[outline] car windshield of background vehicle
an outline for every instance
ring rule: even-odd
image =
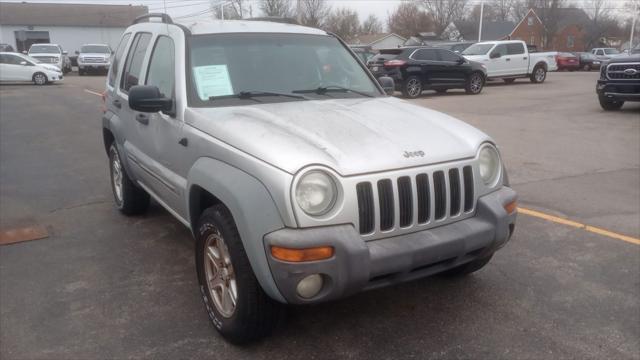
[[[489,51],[494,45],[495,44],[473,44],[462,52],[462,55],[486,55]]]
[[[61,52],[60,51],[59,47],[50,45],[34,45],[30,47],[29,53],[33,54],[46,53],[55,53],[59,54]]]
[[[620,52],[618,50],[614,49],[604,49],[605,54],[607,55],[611,55],[620,54]]]
[[[278,34],[230,34],[200,35],[192,37],[190,44],[191,75],[190,80],[190,99],[194,106],[206,107],[244,105],[255,103],[291,101],[299,101],[305,98],[309,99],[358,98],[382,95],[373,81],[347,49],[334,37],[322,35]],[[251,96],[242,95],[250,92]]]
[[[92,45],[88,45],[86,46],[82,46],[80,52],[83,53],[103,53],[107,54],[111,52],[110,48],[107,46]]]
[[[41,61],[37,59],[27,55],[21,55],[22,58],[26,60],[36,64],[41,63],[42,63]]]

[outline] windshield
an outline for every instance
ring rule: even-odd
[[[101,45],[86,45],[81,47],[80,53],[103,53],[107,54],[111,53],[111,49],[107,46]]]
[[[604,49],[605,54],[609,55],[620,54],[620,52],[618,50],[614,49],[610,48],[612,49]]]
[[[58,46],[52,45],[32,45],[29,50],[30,55],[31,54],[46,53],[60,53],[60,50]]]
[[[266,102],[297,101],[304,99],[321,99],[367,97],[381,95],[376,85],[352,55],[342,45],[335,37],[321,35],[281,34],[267,33],[263,34],[235,34],[198,35],[191,38],[190,45],[190,100],[193,106],[227,106]],[[237,96],[242,93],[259,93],[272,93],[271,96],[260,95],[254,96]],[[305,96],[285,96],[298,93]]]
[[[495,45],[493,44],[473,44],[462,52],[462,55],[484,55],[488,53],[490,49]]]

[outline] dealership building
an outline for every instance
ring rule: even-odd
[[[53,43],[58,44],[71,55],[84,44],[108,44],[114,50],[122,34],[137,16],[148,13],[148,8],[144,6],[120,5],[94,5],[76,4],[9,2],[0,2],[0,43],[8,44],[18,51],[28,50],[30,45],[36,43]]]

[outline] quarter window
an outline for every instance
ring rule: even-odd
[[[157,86],[162,94],[166,97],[173,97],[174,93],[174,78],[175,68],[174,64],[175,58],[173,39],[165,36],[160,36],[157,41],[153,50],[149,64],[149,67],[146,79],[146,85],[152,85]]]
[[[525,53],[524,46],[522,43],[508,43],[507,46],[507,51],[509,55],[514,55],[523,54]]]
[[[123,75],[120,84],[120,88],[127,93],[131,87],[139,84],[139,81],[142,74],[142,67],[144,58],[152,35],[148,33],[139,33],[134,38],[133,43],[129,51],[123,72]]]
[[[108,77],[108,83],[111,87],[115,86],[115,81],[117,77],[117,73],[119,64],[131,34],[128,33],[124,35],[119,43],[112,61],[112,63]]]

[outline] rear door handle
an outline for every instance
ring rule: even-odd
[[[112,104],[116,107],[120,109],[122,106],[122,104],[120,100],[118,99],[116,99],[112,101]]]
[[[138,122],[144,125],[148,125],[149,121],[149,118],[147,114],[142,113],[138,113],[135,118]]]

